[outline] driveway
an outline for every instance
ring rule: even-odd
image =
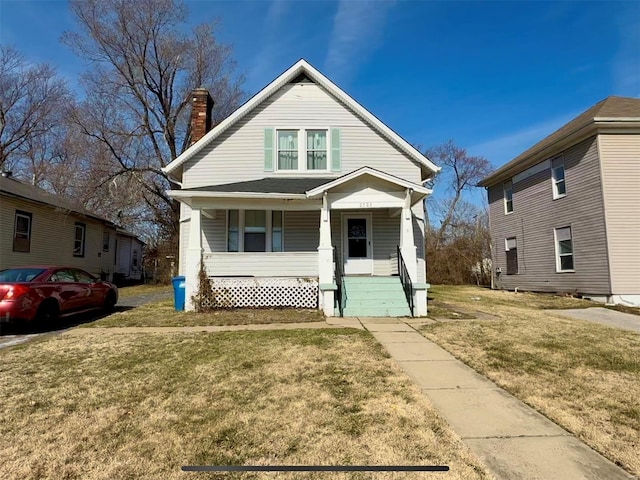
[[[32,328],[23,329],[14,327],[11,330],[4,326],[0,327],[0,349],[23,343],[45,335],[49,335],[64,332],[80,324],[94,321],[106,315],[99,311],[86,314],[77,315],[60,320],[59,323],[46,329],[35,330]],[[140,306],[149,303],[167,299],[171,297],[171,292],[162,292],[158,293],[151,293],[128,297],[120,299],[116,307],[116,311],[126,310]]]
[[[553,314],[603,324],[609,326],[632,331],[640,334],[640,316],[621,312],[601,307],[593,307],[585,309],[575,309],[547,310]]]

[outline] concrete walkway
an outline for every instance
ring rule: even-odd
[[[640,316],[617,311],[601,307],[590,307],[592,308],[580,309],[547,310],[555,315],[562,316],[599,323],[604,325],[632,331],[640,334]]]
[[[513,480],[520,479],[562,480],[585,479],[604,479],[613,480],[634,478],[560,427],[467,366],[430,340],[426,339],[410,325],[397,319],[379,318],[358,318],[365,329],[369,330],[429,398],[436,409],[470,448],[485,464],[497,479]]]

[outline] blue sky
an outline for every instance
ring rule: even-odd
[[[252,1],[189,1],[193,23],[219,18],[218,39],[232,44],[239,69],[247,77],[246,89],[253,94],[303,56],[408,141],[425,147],[443,143],[450,138],[473,154],[485,156],[498,167],[607,95],[640,97],[640,2],[571,2],[366,1],[348,0],[334,2],[318,1],[256,0]],[[84,66],[58,41],[63,31],[75,28],[65,1],[0,0],[0,41],[16,45],[32,62],[49,61],[73,86]]]

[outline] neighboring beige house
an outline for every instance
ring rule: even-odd
[[[92,274],[107,279],[111,279],[115,268],[116,234],[116,225],[74,204],[66,199],[20,181],[3,172],[0,180],[0,269],[24,265],[67,265],[83,269]]]
[[[182,188],[168,193],[181,202],[180,269],[185,276],[187,309],[193,308],[192,297],[198,290],[198,271],[202,261],[222,304],[229,306],[293,306],[322,308],[326,315],[426,315],[426,271],[424,253],[424,198],[432,192],[423,185],[440,169],[307,62],[301,59],[209,132],[212,100],[204,89],[193,92],[192,132],[195,143],[164,169]]]
[[[598,300],[640,306],[640,99],[611,96],[600,102],[496,171],[479,184],[488,190],[495,288],[574,293]]]

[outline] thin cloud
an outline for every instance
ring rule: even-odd
[[[616,20],[619,40],[619,47],[614,59],[612,71],[615,93],[619,95],[640,96],[640,4],[634,3],[621,10]]]
[[[514,158],[565,124],[582,112],[574,112],[539,123],[520,130],[508,133],[504,135],[473,146],[467,150],[474,155],[481,155],[485,157],[497,167]]]
[[[382,39],[382,34],[387,14],[395,3],[370,0],[355,1],[351,0],[340,0],[334,19],[332,32],[324,69],[334,78],[348,79],[356,72],[359,66],[379,45]]]

